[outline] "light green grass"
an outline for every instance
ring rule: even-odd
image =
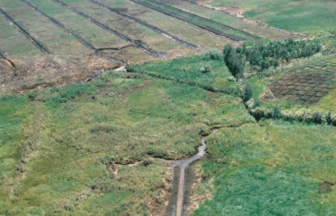
[[[223,94],[210,94],[204,89],[171,81],[149,78],[139,74],[120,74],[113,72],[108,72],[90,83],[81,85],[72,85],[40,91],[31,92],[23,96],[1,97],[1,154],[0,161],[1,171],[0,214],[9,215],[36,214],[54,215],[93,214],[118,215],[150,215],[146,201],[160,195],[164,179],[168,180],[168,173],[173,171],[164,164],[158,161],[146,167],[140,163],[135,166],[115,165],[133,163],[151,157],[170,159],[182,159],[194,154],[196,146],[200,144],[200,136],[209,132],[212,127],[254,121],[244,108],[239,98]],[[118,174],[112,174],[109,169],[111,163],[114,169],[119,166]]]
[[[324,182],[335,183],[335,173],[333,167],[335,160],[334,156],[336,149],[334,145],[335,139],[335,128],[331,126],[313,126],[277,121],[266,121],[256,125],[249,125],[239,128],[222,128],[208,139],[208,151],[211,155],[210,162],[203,162],[203,169],[204,187],[215,186],[211,189],[214,194],[213,198],[203,203],[192,215],[331,215],[335,214],[335,190],[322,194],[318,193],[319,185]]]
[[[317,36],[324,35],[335,32],[336,17],[335,13],[336,3],[332,1],[322,0],[324,1],[316,1],[312,0],[306,1],[296,1],[292,0],[280,1],[262,1],[260,0],[244,1],[223,0],[225,1],[215,1],[208,4],[218,7],[229,6],[237,6],[245,12],[244,15],[247,18],[267,23],[275,27],[297,32],[304,33]]]
[[[189,57],[180,59],[176,59],[169,61],[160,61],[154,62],[150,64],[136,65],[133,67],[135,71],[139,71],[143,70],[167,77],[170,77],[203,86],[208,86],[220,90],[225,91],[231,89],[230,91],[235,92],[236,88],[235,82],[228,81],[228,77],[233,77],[224,64],[222,60],[205,60],[203,55]],[[211,67],[211,72],[207,73],[203,73],[199,70],[203,67]]]

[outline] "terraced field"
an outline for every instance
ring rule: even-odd
[[[226,43],[236,46],[243,41],[256,42],[264,41],[263,37],[269,37],[263,32],[269,32],[269,29],[260,27],[259,30],[264,29],[266,31],[246,31],[239,23],[237,18],[234,23],[229,15],[215,13],[212,17],[207,18],[203,13],[210,14],[212,10],[200,7],[196,10],[189,12],[179,6],[177,7],[157,1],[143,1],[137,0],[136,3],[123,0],[21,0],[14,1],[7,0],[0,0],[1,16],[0,24],[2,31],[0,45],[9,60],[17,63],[17,71],[28,71],[27,65],[31,66],[30,70],[42,74],[41,64],[34,64],[38,59],[51,58],[57,58],[65,64],[62,68],[66,68],[68,55],[76,56],[78,69],[70,71],[66,71],[62,73],[77,77],[84,80],[89,77],[80,75],[81,68],[92,68],[91,71],[96,71],[100,68],[112,68],[131,63],[138,63],[162,59],[167,59],[196,54],[210,48],[216,48],[221,49]],[[47,66],[49,72],[45,72],[42,77],[36,73],[23,78],[30,83],[36,82],[36,77],[40,77],[38,82],[45,82],[47,77],[49,83],[58,83],[59,77],[51,72],[56,70],[52,66]],[[281,39],[285,38],[282,33],[273,31],[274,38]],[[6,89],[18,89],[21,84],[17,86],[7,83]],[[100,59],[97,65],[96,57]]]

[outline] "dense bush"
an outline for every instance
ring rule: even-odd
[[[236,49],[234,48],[230,45],[226,45],[223,51],[224,56],[224,60],[226,64],[233,76],[237,79],[241,77],[243,77],[244,71],[244,63],[240,55],[238,55]]]
[[[308,40],[304,40],[294,41],[293,39],[289,39],[282,42],[278,41],[271,42],[268,44],[260,44],[256,45],[251,48],[247,48],[246,44],[243,45],[243,47],[239,47],[235,50],[239,55],[245,58],[245,60],[249,62],[255,69],[262,70],[266,69],[270,67],[277,67],[281,64],[279,63],[284,61],[288,62],[292,59],[294,59],[312,56],[316,53],[320,52],[322,47],[321,43],[318,39]]]
[[[223,55],[219,50],[215,49],[211,49],[205,52],[200,56],[202,56],[202,60],[221,60],[223,59]]]
[[[251,87],[249,83],[247,82],[245,82],[244,86],[243,97],[244,98],[242,98],[244,102],[246,102],[252,98],[253,96],[252,88]]]

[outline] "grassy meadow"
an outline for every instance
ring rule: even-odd
[[[219,1],[214,1],[208,4],[215,7],[220,7],[237,6],[239,9],[244,11],[244,17],[250,19],[266,23],[275,27],[295,32],[303,33],[316,36],[321,36],[331,34],[335,35],[336,13],[335,14],[336,2],[327,0],[317,1],[312,0],[304,1],[296,1],[292,0],[282,1],[279,0],[275,1],[270,0],[266,1],[257,0],[247,1],[221,0]]]
[[[87,84],[75,85],[30,92],[23,95],[11,95],[1,97],[0,110],[1,114],[0,147],[1,184],[0,201],[0,214],[7,215],[75,215],[150,215],[150,206],[148,202],[162,196],[170,189],[163,186],[170,181],[172,170],[163,163],[158,161],[143,165],[142,161],[150,157],[169,159],[183,159],[195,153],[195,147],[199,145],[201,135],[209,133],[212,127],[229,125],[254,121],[244,108],[240,98],[225,94],[208,92],[202,88],[162,79],[158,79],[137,73],[122,74],[114,72],[108,72]]]
[[[238,128],[222,128],[208,140],[208,151],[211,156],[210,160],[202,163],[203,171],[202,176],[204,180],[203,185],[196,190],[195,194],[208,190],[214,194],[212,199],[206,201],[191,215],[334,215],[336,211],[335,206],[336,202],[335,189],[320,186],[326,183],[335,184],[335,173],[333,168],[335,161],[335,128],[331,126],[314,126],[296,123],[269,120],[259,122],[259,124],[251,124]]]

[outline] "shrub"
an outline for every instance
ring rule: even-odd
[[[201,67],[199,71],[202,73],[210,73],[211,72],[211,68],[208,66],[205,66]]]
[[[201,55],[203,61],[204,60],[221,60],[223,59],[223,55],[222,52],[218,51],[220,50],[215,49],[211,49],[205,52]]]
[[[279,107],[277,106],[276,105],[273,109],[272,114],[272,118],[275,119],[279,119],[281,116],[281,111]]]
[[[244,102],[245,102],[251,99],[253,95],[252,89],[249,83],[247,82],[245,82],[244,87],[243,94],[243,98],[242,98]]]
[[[224,60],[232,75],[236,78],[243,78],[244,72],[244,63],[241,57],[242,56],[239,56],[236,50],[230,45],[226,45],[223,51],[224,56]]]

